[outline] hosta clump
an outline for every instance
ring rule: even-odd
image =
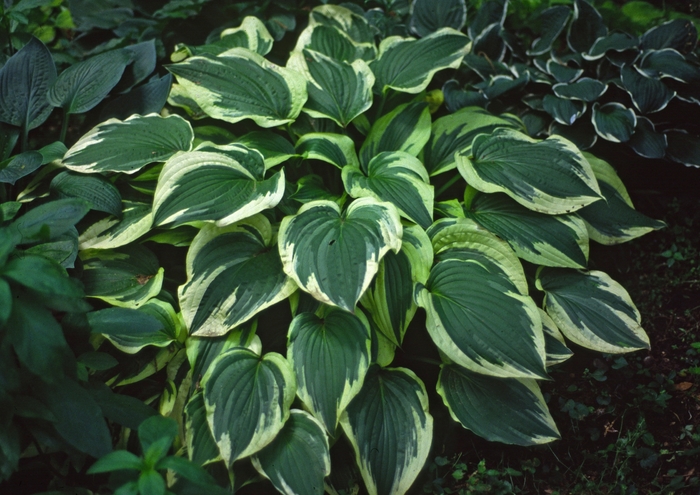
[[[693,23],[685,19],[676,19],[650,29],[640,36],[608,30],[597,10],[587,0],[576,0],[572,6],[559,5],[534,13],[527,25],[533,28],[510,32],[504,25],[508,3],[499,1],[488,2],[489,8],[481,9],[468,28],[475,47],[465,58],[463,73],[444,87],[448,106],[455,108],[475,104],[489,108],[496,107],[517,113],[521,116],[531,136],[561,135],[573,141],[583,150],[592,147],[598,138],[615,143],[624,143],[641,156],[655,159],[664,158],[690,166],[700,167],[700,130],[695,119],[681,117],[696,115],[700,104],[700,66],[696,52],[698,33]]]
[[[566,339],[595,350],[617,353],[649,347],[638,313],[625,290],[604,273],[586,270],[590,239],[605,243],[624,242],[664,225],[636,212],[613,168],[558,135],[541,141],[527,136],[522,120],[510,114],[495,116],[475,106],[450,114],[430,112],[436,95],[425,96],[437,72],[457,69],[473,47],[458,25],[429,29],[420,39],[392,36],[378,42],[365,17],[340,6],[315,7],[284,68],[267,59],[272,39],[263,24],[252,19],[221,33],[221,42],[177,53],[178,62],[167,67],[176,79],[169,101],[191,116],[213,118],[195,126],[180,116],[142,115],[100,123],[66,152],[61,163],[75,174],[108,174],[117,185],[139,191],[123,204],[122,218],[92,218],[79,234],[85,294],[114,306],[87,314],[89,322],[117,348],[138,355],[152,345],[160,346],[153,368],[167,367],[168,380],[159,408],[182,422],[187,456],[215,473],[232,471],[234,488],[248,481],[244,466],[252,466],[281,492],[307,494],[347,488],[333,485],[330,450],[350,444],[369,494],[407,493],[429,454],[434,429],[426,387],[415,371],[398,365],[406,332],[425,332],[443,358],[436,390],[456,421],[486,439],[520,445],[545,443],[560,437],[537,383],[548,378],[547,368],[569,357]],[[184,266],[178,287],[167,283],[169,267]],[[187,360],[175,349],[185,327]],[[160,319],[161,325],[138,325],[144,314]],[[119,376],[122,385],[139,378]],[[184,255],[173,264],[172,253]]]

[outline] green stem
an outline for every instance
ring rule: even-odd
[[[69,122],[70,113],[66,110],[64,109],[61,129],[60,136],[59,140],[63,143],[65,144]]]
[[[456,174],[449,180],[439,188],[437,192],[435,194],[435,198],[439,197],[445,192],[461,178],[461,175],[457,174]]]

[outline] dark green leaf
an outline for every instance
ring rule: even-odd
[[[616,102],[607,103],[601,106],[596,102],[593,106],[592,110],[593,114],[592,119],[593,124],[598,135],[609,141],[616,142],[625,142],[629,140],[635,128],[637,118],[634,112],[630,109],[625,107],[621,104]]]
[[[70,197],[83,199],[91,204],[91,209],[108,213],[116,217],[120,217],[122,213],[122,203],[121,196],[118,190],[112,183],[102,176],[98,174],[86,175],[68,171],[64,171],[55,176],[51,182],[50,187],[53,192],[57,193],[59,197]]]
[[[141,471],[142,463],[141,459],[132,453],[125,450],[118,450],[109,453],[96,461],[87,471],[88,474],[95,474],[123,470],[134,470]]]
[[[30,174],[36,170],[42,165],[43,157],[38,151],[27,151],[14,156],[0,163],[0,183],[8,183],[14,185],[17,180]]]
[[[635,66],[624,65],[621,69],[621,81],[639,112],[645,114],[656,112],[665,108],[671,99],[675,96],[675,92],[668,88],[663,82],[656,78],[649,77],[646,75]]]
[[[690,134],[683,130],[670,130],[665,133],[668,141],[667,155],[673,160],[687,166],[700,167],[700,136]]]
[[[567,34],[567,41],[570,48],[575,52],[581,53],[589,51],[597,39],[607,35],[607,30],[600,14],[587,0],[574,0],[574,15]]]
[[[549,51],[554,41],[563,30],[571,14],[571,10],[568,6],[562,5],[557,5],[545,10],[538,16],[537,21],[539,28],[540,37],[534,40],[531,47],[527,53],[530,57],[544,54]]]
[[[586,104],[584,101],[560,98],[550,94],[544,96],[542,103],[544,110],[548,113],[558,122],[565,125],[573,125],[580,116],[586,111]]]
[[[650,29],[642,36],[641,45],[641,49],[646,50],[661,50],[667,48],[672,48],[682,53],[689,53],[693,51],[698,41],[698,34],[697,29],[693,23],[688,19],[679,18],[670,21]]]
[[[429,0],[415,0],[411,6],[411,15],[409,23],[410,28],[417,36],[422,37],[434,32],[443,27],[450,27],[457,30],[461,30],[465,25],[467,17],[467,8],[465,0],[450,0],[434,3]]]
[[[150,81],[111,101],[105,105],[101,112],[100,116],[101,120],[105,120],[113,118],[124,120],[135,114],[146,115],[153,113],[160,113],[166,102],[169,94],[172,83],[172,75],[169,73],[161,77],[154,76]]]
[[[658,159],[663,158],[666,152],[667,142],[667,138],[665,134],[656,132],[653,122],[645,117],[638,117],[635,129],[628,143],[637,154],[646,158]]]
[[[581,100],[587,102],[592,102],[596,100],[606,92],[607,86],[603,83],[595,79],[584,77],[572,83],[563,83],[555,84],[552,88],[555,94],[561,98],[577,100]]]

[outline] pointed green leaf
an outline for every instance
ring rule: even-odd
[[[607,103],[601,106],[596,102],[592,108],[592,122],[598,135],[611,142],[625,142],[629,140],[635,128],[637,118],[634,112],[630,109],[625,107],[621,104],[616,102]]]
[[[140,237],[150,231],[152,223],[151,205],[149,204],[125,200],[123,204],[124,209],[121,213],[121,219],[113,217],[107,217],[94,223],[84,230],[79,238],[80,250],[93,249],[112,249],[132,243]]]
[[[540,37],[534,40],[531,48],[526,52],[530,56],[536,56],[545,54],[549,51],[554,41],[563,30],[571,14],[571,10],[568,6],[562,5],[557,5],[547,9],[540,13],[537,19],[540,29],[539,31]]]
[[[641,50],[661,50],[667,48],[672,48],[682,53],[689,53],[693,51],[698,41],[698,34],[697,29],[693,23],[689,19],[677,18],[654,27],[650,29],[642,36],[641,45]]]
[[[134,454],[125,450],[116,450],[97,460],[87,471],[88,474],[95,474],[121,470],[141,470],[142,466],[142,460]]]
[[[9,227],[9,232],[17,236],[16,243],[21,244],[27,244],[51,240],[69,231],[90,209],[90,204],[81,199],[68,198],[48,202],[32,209],[14,220]]]
[[[187,452],[189,459],[196,464],[202,466],[220,460],[221,456],[208,424],[203,392],[200,388],[190,399],[185,407],[185,414],[186,416],[185,425]]]
[[[591,102],[595,101],[606,92],[608,86],[599,80],[586,77],[584,77],[572,83],[559,83],[552,86],[552,90],[558,97],[568,99],[577,100],[581,100],[585,102]]]
[[[240,47],[247,48],[263,56],[267,54],[272,48],[274,40],[262,21],[256,17],[252,16],[246,16],[239,27],[226,29],[222,31],[220,36],[222,44],[226,44],[227,48]]]
[[[538,271],[536,282],[538,289],[545,291],[544,307],[556,325],[567,338],[577,344],[600,352],[613,353],[620,353],[649,348],[649,339],[640,324],[641,317],[625,289],[606,274],[599,271],[586,272],[566,269],[543,268]]]
[[[352,39],[350,33],[346,32],[331,19],[328,24],[313,24],[314,14],[312,14],[309,25],[300,34],[293,52],[301,52],[305,49],[320,53],[335,60],[350,63],[360,60],[368,61],[376,58],[377,50],[371,36],[368,42],[358,42]],[[364,24],[368,24],[364,19],[351,12],[350,16],[361,19]],[[328,5],[329,8],[348,10],[342,7]]]
[[[398,213],[393,205],[376,201],[371,198],[361,198],[354,201],[342,216],[338,204],[327,201],[310,202],[301,207],[297,215],[284,217],[279,232],[279,250],[285,272],[303,289],[319,301],[353,311],[356,304],[378,270],[379,261],[390,249],[396,251],[400,250],[402,229]]]
[[[674,49],[669,48],[662,50],[658,50],[651,51],[645,54],[641,61],[640,66],[644,73],[651,77],[669,77],[678,81],[693,84],[700,81],[700,67],[687,61],[684,56]]]
[[[168,73],[162,77],[154,76],[148,82],[133,89],[127,93],[109,101],[102,109],[100,113],[100,119],[105,120],[113,118],[124,120],[135,114],[146,115],[153,113],[160,113],[167,101],[172,84],[172,75]]]
[[[4,161],[0,162],[0,183],[7,183],[14,185],[16,181],[36,171],[42,164],[42,155],[36,151],[28,151],[16,155]]]
[[[621,79],[622,83],[629,94],[635,106],[640,113],[645,114],[656,112],[664,109],[671,100],[675,96],[675,92],[666,86],[662,81],[655,77],[653,78],[646,75],[635,66],[624,65],[620,71]]]
[[[589,51],[597,39],[607,35],[608,31],[599,12],[586,0],[575,0],[573,18],[567,34],[567,42],[572,51],[579,53],[584,53]]]
[[[340,205],[343,204],[341,196],[334,194],[324,185],[323,180],[320,176],[314,174],[306,175],[297,181],[297,190],[289,198],[304,204],[316,200],[323,200],[332,201]]]
[[[450,27],[456,30],[460,30],[464,27],[467,17],[467,8],[465,0],[450,0],[437,3],[433,3],[429,0],[415,0],[411,5],[411,15],[409,23],[411,31],[420,37],[426,36],[444,27]]]
[[[78,242],[78,231],[73,227],[63,234],[48,242],[32,246],[25,250],[26,253],[37,254],[57,262],[64,268],[75,268],[74,262],[77,258],[79,245]]]
[[[332,164],[341,169],[347,165],[357,167],[360,165],[356,154],[354,141],[349,137],[344,135],[331,133],[306,133],[297,141],[296,148],[296,152],[303,157],[307,159],[320,160]]]
[[[612,32],[606,36],[598,38],[594,43],[587,54],[583,54],[584,59],[589,60],[596,60],[604,56],[609,51],[614,51],[618,53],[624,52],[626,50],[637,48],[639,44],[639,38],[623,32]]]
[[[111,119],[96,126],[83,136],[67,152],[63,162],[68,169],[83,173],[104,172],[119,172],[132,174],[151,163],[165,161],[179,151],[191,150],[193,131],[188,121],[176,115],[165,117],[155,114],[145,116],[135,115],[123,121]]]
[[[320,26],[332,27],[341,32],[346,33],[349,38],[356,44],[360,46],[373,45],[375,33],[372,27],[364,17],[345,7],[333,5],[324,5],[313,8],[309,18],[309,25],[313,27]],[[312,45],[311,49],[316,49]]]
[[[121,196],[117,188],[109,181],[99,174],[91,175],[78,174],[73,172],[65,171],[55,176],[50,183],[50,189],[60,197],[71,197],[83,199],[91,204],[91,209],[106,212],[117,217],[121,216],[122,208],[122,201]]]
[[[466,428],[487,440],[526,446],[546,443],[559,439],[560,435],[537,384],[534,379],[497,378],[476,373],[455,364],[442,364],[437,389],[452,417]]]
[[[268,220],[261,214],[231,226],[220,228],[210,225],[205,226],[192,242],[187,255],[187,282],[179,288],[179,300],[183,316],[191,335],[210,336],[219,336],[248,320],[264,309],[286,298],[296,290],[296,284],[283,273],[279,254],[274,247],[272,229]]]
[[[280,354],[270,353],[260,356],[247,349],[235,348],[224,353],[214,362],[205,375],[202,381],[208,423],[222,457],[230,468],[235,460],[256,453],[272,441],[283,427],[290,414],[290,406],[296,393],[296,382],[290,365]]]
[[[562,98],[549,94],[544,96],[542,103],[544,110],[554,118],[558,122],[565,125],[572,125],[581,117],[586,110],[586,102],[579,100],[574,100]]]
[[[571,357],[574,353],[567,347],[563,336],[551,317],[543,310],[538,307],[540,316],[542,319],[545,339],[546,361],[547,367],[563,362]]]
[[[584,70],[580,68],[572,67],[559,62],[554,59],[547,60],[546,67],[545,67],[548,73],[552,75],[558,82],[571,82],[577,79],[583,74]]]
[[[279,164],[296,155],[293,145],[288,140],[281,136],[270,131],[253,131],[239,138],[236,142],[261,153],[264,157],[266,170]]]

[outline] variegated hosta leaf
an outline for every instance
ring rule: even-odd
[[[334,434],[339,420],[340,414],[360,390],[369,365],[370,351],[370,333],[367,322],[353,314],[332,308],[321,318],[312,313],[300,313],[292,321],[289,328],[287,356],[294,370],[298,385],[297,393],[308,409],[323,425],[330,435]]]
[[[599,271],[586,272],[568,269],[541,268],[538,272],[536,282],[537,287],[545,292],[544,306],[547,312],[565,337],[577,344],[600,352],[611,353],[620,353],[649,348],[649,339],[640,324],[641,320],[640,314],[624,288],[603,272]]]
[[[432,131],[430,140],[424,149],[423,159],[426,168],[431,176],[439,174],[456,168],[455,152],[470,153],[472,141],[478,134],[483,133],[489,134],[498,128],[504,127],[516,129],[522,129],[522,125],[518,126],[514,118],[506,118],[509,116],[496,116],[479,107],[466,107],[446,116],[437,119],[432,125]]]
[[[244,348],[233,348],[220,355],[211,366],[202,380],[208,424],[221,454],[229,469],[235,460],[254,454],[271,442],[282,428],[290,413],[290,407],[296,393],[296,383],[292,368],[282,355],[275,353],[268,353],[262,356]]]
[[[401,345],[405,333],[417,309],[413,296],[415,282],[426,283],[433,261],[433,252],[430,240],[422,228],[416,225],[404,226],[401,250],[397,253],[388,252],[381,262],[376,276],[361,299],[361,303],[370,312],[379,332],[397,346]]]
[[[665,222],[652,219],[634,209],[633,205],[624,185],[613,168],[606,162],[586,153],[586,157],[591,165],[596,176],[602,193],[606,201],[596,202],[579,210],[578,214],[585,221],[590,238],[600,243],[608,245],[625,242],[638,237],[644,234],[665,227]]]
[[[362,60],[356,60],[350,63],[334,59],[316,51],[305,49],[299,52],[293,52],[287,65],[291,69],[301,72],[309,82],[307,85],[308,99],[303,109],[310,116],[316,118],[328,118],[345,128],[351,121],[371,107],[372,103],[372,89],[375,79],[373,74],[368,65]]]
[[[452,28],[445,27],[418,40],[393,36],[386,38],[380,43],[378,58],[369,65],[375,75],[378,93],[385,93],[388,89],[415,94],[424,90],[430,82],[434,74],[440,70],[449,68],[457,69],[470,47],[470,42],[467,36]]]
[[[533,139],[522,133],[509,129],[498,129],[490,135],[481,135],[474,139],[471,154],[461,153],[456,155],[458,171],[472,187],[484,192],[504,192],[527,208],[547,214],[560,214],[573,212],[601,198],[598,186],[590,165],[582,154],[570,141],[555,135],[543,141]]]
[[[320,176],[314,174],[310,174],[300,178],[297,182],[297,190],[289,198],[304,204],[312,201],[321,200],[326,200],[335,202],[342,206],[345,196],[335,195],[324,185],[323,180]]]
[[[68,169],[83,173],[104,172],[120,172],[130,174],[134,173],[150,163],[165,161],[177,152],[190,150],[194,136],[191,126],[186,120],[176,115],[165,117],[155,114],[145,116],[135,115],[124,120],[110,119],[96,126],[78,140],[67,152],[63,159],[63,163]]]
[[[263,215],[258,215],[235,225],[222,228],[206,225],[195,238],[188,251],[186,265],[188,280],[179,289],[178,294],[183,316],[191,335],[208,336],[222,335],[266,308],[287,297],[296,289],[295,283],[284,274],[278,251],[274,249],[272,230],[268,220]]]
[[[586,267],[589,251],[589,239],[585,224],[581,218],[575,214],[563,215],[547,215],[525,208],[504,194],[480,194],[473,200],[471,210],[465,212],[466,218],[471,218],[484,227],[508,242],[518,256],[530,262],[547,266],[582,268]]]
[[[137,308],[153,297],[160,293],[164,275],[164,271],[155,255],[141,244],[130,244],[116,249],[103,250],[93,249],[80,252],[80,256],[83,261],[83,272],[82,281],[85,287],[85,292],[87,296],[101,299],[115,306],[130,308]]]
[[[429,0],[416,0],[411,5],[410,29],[420,37],[425,36],[445,26],[459,30],[463,28],[467,18],[467,9],[465,0],[450,0],[437,3],[433,3]]]
[[[349,9],[344,7],[333,5],[324,5],[313,8],[309,17],[309,26],[315,28],[319,26],[331,27],[347,35],[349,39],[358,46],[374,50],[374,41],[375,33],[373,29],[364,17],[355,13]],[[312,45],[310,48],[315,49]]]
[[[276,65],[268,61],[258,54],[245,48],[234,48],[215,56],[206,54],[189,58],[183,62],[167,66],[168,70],[174,74],[187,93],[208,116],[234,123],[250,117],[260,127],[274,127],[293,121],[299,114],[307,98],[306,82],[302,75],[296,72]]]
[[[264,158],[266,170],[271,168],[287,160],[295,155],[294,146],[285,138],[268,130],[260,130],[248,133],[236,140],[237,144],[242,144],[248,148],[256,150],[262,154]]]
[[[389,249],[397,252],[401,246],[402,228],[398,213],[392,204],[379,202],[371,198],[361,198],[354,201],[342,215],[338,204],[328,201],[315,201],[303,205],[297,214],[283,219],[279,232],[279,250],[285,272],[296,281],[299,286],[319,301],[353,311],[356,304],[378,270],[379,261]]]
[[[202,466],[216,461],[221,460],[220,452],[208,424],[203,391],[200,389],[192,395],[185,407],[185,432],[188,458],[196,464]]]
[[[528,295],[528,285],[522,265],[516,254],[510,246],[491,232],[483,228],[471,219],[461,217],[440,219],[428,229],[427,233],[431,239],[434,253],[437,260],[458,259],[468,259],[475,260],[489,267],[489,271],[501,273],[511,281],[522,295]],[[460,208],[460,213],[464,210]]]
[[[543,310],[538,308],[543,324],[543,330],[545,338],[546,360],[547,367],[558,364],[570,358],[574,353],[567,347],[563,336],[550,316]]]
[[[400,495],[406,493],[418,475],[428,456],[433,436],[433,418],[428,412],[428,398],[424,385],[412,371],[404,368],[387,369],[375,365],[370,368],[360,392],[342,416],[341,424],[355,452],[357,462],[369,495]]]
[[[90,225],[79,237],[79,246],[81,250],[93,248],[98,249],[111,249],[130,244],[149,231],[152,224],[151,205],[132,201],[124,200],[123,205],[122,218],[106,217]]]
[[[381,201],[388,201],[395,205],[401,215],[427,229],[432,224],[434,195],[434,189],[430,182],[428,174],[420,160],[407,153],[399,151],[393,152],[382,152],[372,158],[366,168],[367,174],[363,173],[358,166],[347,166],[343,168],[342,179],[346,190],[351,197],[372,197]]]
[[[535,303],[530,297],[520,294],[515,285],[491,264],[482,263],[477,259],[449,259],[436,263],[426,284],[417,294],[417,303],[427,311],[427,328],[435,344],[449,359],[474,372],[501,377],[546,378],[544,340],[541,321]]]
[[[354,141],[349,136],[332,133],[308,133],[300,137],[296,145],[296,152],[305,158],[324,161],[342,169],[345,165],[356,166],[360,166],[355,149]]]
[[[310,23],[300,34],[293,52],[301,52],[305,49],[311,50],[320,53],[337,61],[352,63],[357,60],[369,61],[376,57],[377,50],[375,45],[371,38],[369,42],[363,43],[359,43],[353,40],[350,35],[339,28],[332,25],[314,24]]]
[[[505,378],[498,378],[475,373],[455,364],[442,364],[437,386],[437,390],[454,419],[476,434],[490,441],[526,446],[547,443],[560,438],[558,430],[535,380],[531,379]]]
[[[262,450],[252,458],[253,465],[258,472],[270,480],[278,491],[287,495],[324,495],[324,478],[330,474],[331,466],[328,440],[322,425],[308,413],[300,410],[292,410],[289,418],[282,429],[273,442]]]
[[[218,226],[225,226],[252,216],[261,211],[276,206],[282,198],[285,186],[283,169],[266,179],[264,159],[260,153],[237,144],[225,146],[202,146],[191,152],[177,154],[167,161],[160,175],[154,197],[153,216],[155,225],[169,224],[173,226],[199,221],[213,221]]]
[[[384,151],[402,151],[414,156],[418,155],[430,137],[430,131],[431,121],[428,104],[422,100],[400,105],[390,112],[377,120],[372,126],[359,152],[359,157],[363,171],[367,171],[367,166],[373,157]]]

